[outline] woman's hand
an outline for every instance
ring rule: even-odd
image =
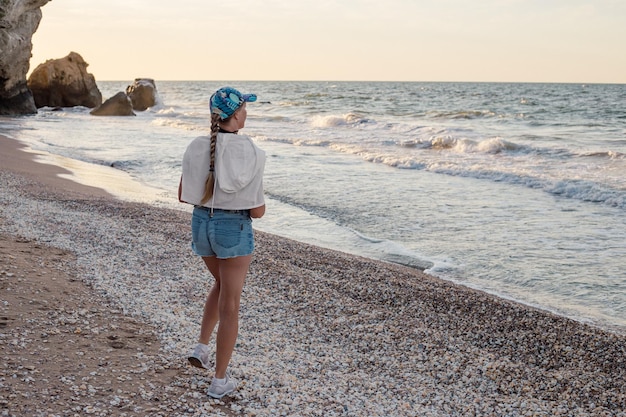
[[[250,217],[253,218],[260,218],[265,214],[265,210],[266,206],[264,205],[258,207],[250,209]]]
[[[179,202],[185,202],[181,199],[182,191],[182,175],[179,183],[178,192],[178,198]]]

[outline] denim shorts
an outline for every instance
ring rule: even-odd
[[[254,249],[254,237],[251,218],[248,211],[242,211],[238,213],[223,210],[215,209],[211,217],[208,210],[196,207],[193,211],[192,218],[192,249],[197,255],[205,257],[215,256],[221,259],[250,255]]]

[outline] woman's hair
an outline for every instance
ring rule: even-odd
[[[210,149],[210,171],[205,184],[205,188],[204,193],[201,200],[201,205],[203,205],[212,198],[214,190],[215,180],[215,158],[217,135],[219,131],[219,123],[221,119],[219,115],[214,112],[211,116],[211,126]]]

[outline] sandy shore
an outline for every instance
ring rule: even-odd
[[[203,300],[211,279],[189,249],[189,213],[116,200],[102,191],[56,177],[61,168],[32,162],[32,155],[20,151],[16,142],[0,137],[0,344],[3,360],[0,370],[0,415],[194,416],[210,415],[301,416],[626,416],[626,337],[430,277],[416,270],[336,252],[257,232],[257,249],[243,295],[240,334],[230,372],[242,383],[235,396],[220,403],[204,395],[212,374],[188,366],[184,357],[196,339]]]

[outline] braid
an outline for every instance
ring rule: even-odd
[[[219,131],[219,126],[220,116],[216,114],[212,114],[211,121],[211,132],[210,155],[210,172],[214,172],[215,164],[215,157],[216,147],[217,135]]]
[[[205,190],[203,196],[201,200],[201,204],[205,204],[209,200],[212,198],[214,189],[215,179],[215,159],[216,147],[217,135],[219,131],[219,123],[221,119],[219,115],[214,113],[211,116],[210,160],[210,171],[205,184]]]

